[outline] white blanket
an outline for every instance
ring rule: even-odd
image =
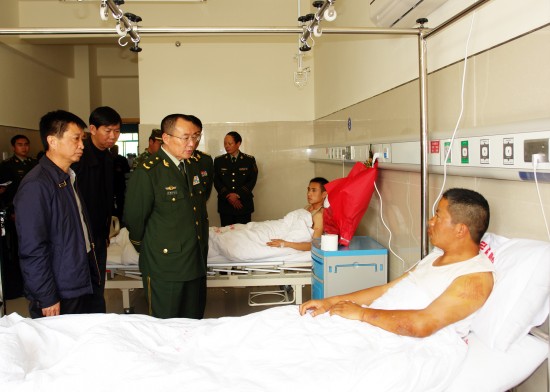
[[[272,239],[281,239],[292,242],[311,242],[313,233],[311,213],[304,209],[300,209],[288,213],[283,219],[232,225],[224,227],[210,227],[209,236],[209,250],[208,259],[220,256],[232,261],[241,261],[245,262],[267,260],[283,256],[296,254],[301,252],[288,247],[280,248],[270,247],[265,244]]]
[[[286,260],[286,255],[291,260],[310,260],[309,254],[302,257],[297,257],[304,253],[287,247],[283,248],[268,247],[266,243],[272,239],[280,239],[293,242],[311,242],[313,232],[311,215],[305,208],[289,212],[283,219],[232,225],[225,227],[210,227],[209,236],[209,247],[208,260],[212,259],[217,261],[224,260],[235,262],[273,261]],[[126,265],[138,265],[139,255],[129,240],[129,234],[126,228],[122,228],[119,234],[111,239],[111,244],[108,249],[108,261]],[[113,257],[109,258],[112,253]]]
[[[427,338],[412,338],[399,336],[361,322],[348,320],[335,316],[299,316],[297,306],[275,307],[243,317],[197,320],[178,319],[162,320],[140,315],[72,315],[35,320],[25,319],[15,314],[0,319],[0,391],[152,391],[281,391],[285,390],[318,391],[443,391],[454,377],[468,349],[450,326]],[[409,305],[416,305],[411,298],[420,298],[410,293],[411,285],[393,288],[395,297],[406,298]]]

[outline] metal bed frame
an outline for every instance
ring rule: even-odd
[[[295,303],[300,305],[303,301],[303,290],[305,286],[311,285],[311,262],[294,262],[285,264],[285,262],[269,262],[241,263],[216,263],[208,265],[207,278],[207,288],[243,287],[263,287],[267,290],[253,291],[249,293],[248,306],[260,306],[281,305]],[[142,289],[143,285],[138,266],[132,265],[112,264],[108,263],[107,268],[108,273],[104,289],[119,289],[122,293],[124,313],[133,313],[133,308],[130,301],[130,292],[136,289]],[[279,290],[270,290],[266,288],[279,285]],[[114,279],[118,276],[127,279]]]

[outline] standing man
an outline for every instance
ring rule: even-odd
[[[130,169],[134,170],[140,165],[146,162],[152,154],[155,154],[159,149],[161,145],[162,141],[162,131],[159,129],[153,129],[149,138],[148,143],[148,147],[138,157],[134,159]]]
[[[19,242],[20,261],[31,318],[36,318],[66,314],[90,312],[85,298],[93,292],[93,287],[98,287],[105,276],[100,275],[93,253],[87,214],[76,181],[76,176],[70,165],[79,161],[83,153],[83,131],[86,125],[80,118],[71,113],[59,110],[45,115],[40,122],[40,134],[46,152],[37,165],[23,180],[14,201]]]
[[[119,137],[122,121],[120,115],[112,108],[106,106],[96,108],[89,116],[89,127],[90,133],[84,141],[84,153],[79,162],[75,163],[72,167],[75,172],[79,181],[79,191],[84,200],[91,222],[92,240],[95,244],[95,251],[101,277],[101,285],[94,288],[93,294],[88,298],[91,312],[98,313],[106,313],[106,306],[104,296],[107,250],[113,206],[113,158],[108,149],[114,146]]]
[[[239,150],[242,140],[239,133],[232,131],[227,134],[224,139],[224,147],[227,153],[216,157],[214,161],[214,168],[215,172],[214,185],[218,193],[218,210],[221,220],[221,226],[225,226],[237,223],[245,224],[251,221],[251,215],[254,211],[253,194],[252,192],[257,180],[258,172],[256,162],[254,157],[243,153]]]
[[[139,264],[149,308],[149,314],[155,317],[164,318],[182,317],[199,319],[203,317],[206,303],[206,258],[208,223],[205,219],[204,185],[199,179],[200,173],[196,164],[192,164],[190,159],[201,138],[201,129],[195,124],[192,116],[181,114],[173,114],[164,118],[161,124],[163,144],[157,153],[151,156],[149,160],[138,167],[129,179],[124,217],[130,240],[139,253]]]
[[[214,177],[214,165],[212,157],[208,154],[197,149],[195,149],[192,158],[191,162],[197,162],[200,173],[199,178],[203,185],[206,193],[203,195],[205,203],[206,203],[210,196],[213,185]],[[202,123],[200,119],[193,115],[188,115],[190,121],[200,129],[202,136],[202,131],[203,127]]]
[[[0,196],[2,208],[6,210],[5,232],[5,236],[2,241],[5,246],[3,250],[3,269],[2,273],[4,284],[4,298],[11,299],[17,298],[23,295],[23,284],[19,262],[17,234],[15,224],[15,216],[13,206],[13,200],[16,193],[22,180],[38,163],[36,159],[29,157],[30,141],[26,136],[18,134],[11,139],[11,144],[14,152],[13,156],[4,161],[0,165],[0,183],[9,185],[0,187]]]

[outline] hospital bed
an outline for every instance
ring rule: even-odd
[[[207,287],[223,288],[228,287],[263,287],[267,290],[249,292],[248,303],[251,306],[281,305],[294,303],[301,304],[303,300],[303,290],[305,286],[311,285],[311,253],[307,251],[281,257],[274,257],[269,260],[249,262],[236,262],[228,260],[220,256],[207,259]],[[113,243],[108,247],[107,266],[108,275],[105,286],[106,289],[118,289],[122,291],[123,306],[125,313],[131,313],[130,292],[135,289],[143,288],[141,277],[137,263],[137,254],[131,254],[131,244],[124,242],[122,243]],[[266,289],[277,285],[282,289],[274,290]]]
[[[316,317],[300,316],[296,305],[276,307],[241,317],[199,320],[179,319],[162,320],[143,315],[118,315],[114,314],[72,315],[33,320],[11,314],[0,319],[0,390],[21,391],[60,391],[78,386],[78,390],[174,390],[184,385],[186,389],[206,391],[279,391],[284,389],[353,391],[358,390],[385,391],[492,392],[507,391],[529,377],[548,357],[548,334],[541,332],[534,336],[528,332],[548,318],[550,285],[550,243],[525,240],[510,240],[491,235],[485,240],[492,245],[481,250],[494,258],[497,280],[491,296],[474,318],[471,332],[464,341],[451,329],[444,329],[427,338],[411,338],[395,335],[367,324],[326,314]]]

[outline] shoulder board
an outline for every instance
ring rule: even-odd
[[[195,150],[195,153],[197,153],[199,160],[201,155],[204,156],[209,156],[211,155],[207,153],[199,150]]]
[[[254,158],[254,156],[244,153],[241,152],[241,153],[244,157],[253,158]]]
[[[141,164],[144,169],[148,170],[160,163],[161,161],[158,156],[153,157],[155,158],[148,159],[146,160]]]
[[[217,158],[215,159],[222,158],[228,154],[223,154],[215,157]]]

